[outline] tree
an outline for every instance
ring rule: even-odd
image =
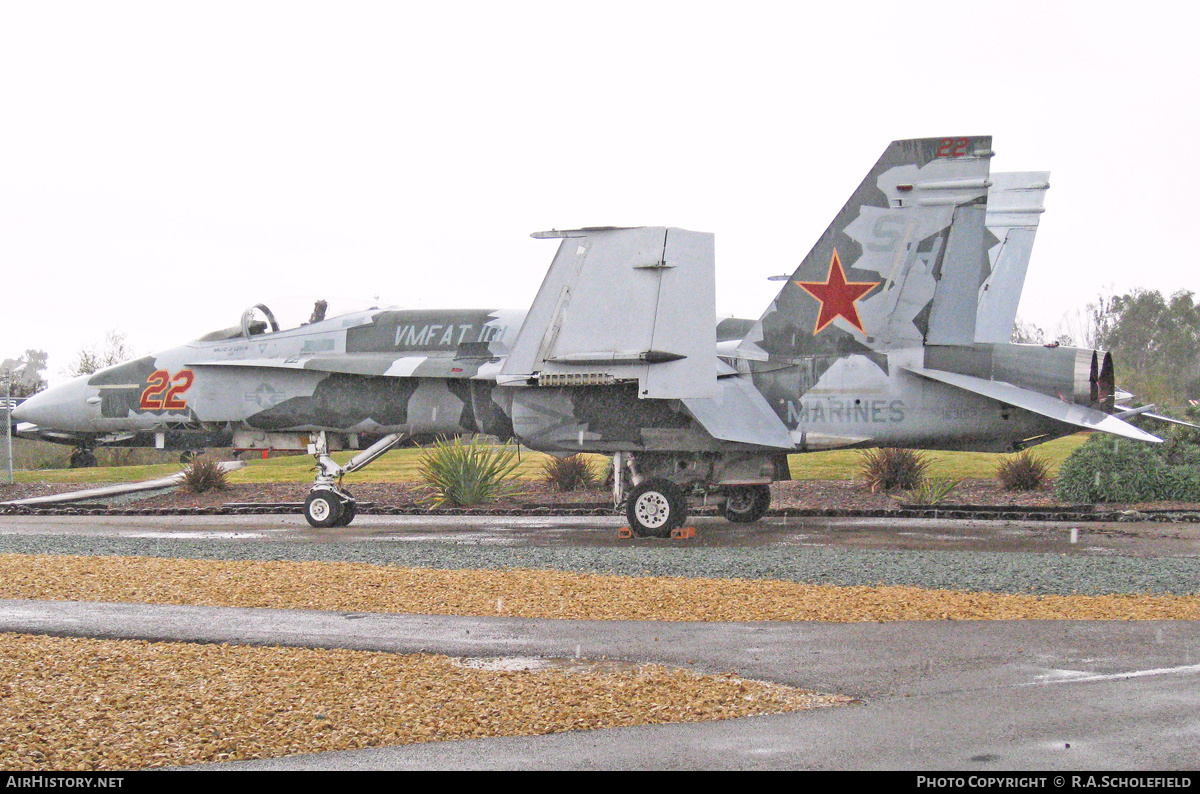
[[[114,329],[108,331],[102,344],[82,349],[76,355],[75,359],[63,374],[73,377],[91,374],[99,370],[134,358],[136,355],[128,345],[125,334]]]
[[[1189,290],[1176,291],[1169,299],[1157,291],[1137,289],[1129,293],[1115,296],[1102,295],[1082,309],[1064,314],[1053,333],[1017,319],[1011,341],[1029,343],[1057,342],[1064,345],[1107,350],[1113,354],[1118,386],[1136,394],[1140,402],[1179,406],[1191,399],[1200,399],[1200,307]]]
[[[1098,344],[1113,353],[1119,385],[1136,393],[1143,401],[1179,405],[1190,399],[1200,398],[1200,304],[1195,303],[1192,291],[1178,290],[1168,300],[1160,292],[1137,289],[1131,293],[1114,297],[1098,324]]]
[[[1105,325],[1111,319],[1113,297],[1100,294],[1096,300],[1083,307],[1066,312],[1061,316],[1053,331],[1042,328],[1032,322],[1023,321],[1019,316],[1015,320],[1011,341],[1015,343],[1038,344],[1056,344],[1084,348],[1097,348]]]
[[[48,356],[44,351],[29,349],[18,359],[7,359],[0,363],[0,389],[10,392],[12,397],[28,397],[46,388],[47,383],[42,375],[46,368]]]
[[[1022,320],[1020,317],[1016,317],[1010,342],[1022,344],[1044,344],[1046,339],[1046,332],[1034,323]]]
[[[1056,340],[1063,345],[1094,349],[1102,346],[1100,341],[1106,326],[1112,316],[1114,298],[1110,295],[1100,294],[1094,302],[1088,303],[1085,307],[1064,313],[1056,328]]]

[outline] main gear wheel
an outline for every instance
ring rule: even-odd
[[[670,537],[671,531],[682,525],[687,515],[686,497],[680,487],[663,478],[651,478],[634,487],[629,495],[626,512],[633,535],[640,537]]]

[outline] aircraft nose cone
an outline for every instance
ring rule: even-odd
[[[85,376],[39,393],[28,399],[13,411],[12,418],[18,422],[29,422],[44,428],[79,431],[91,429],[91,413],[87,398],[87,377]]]

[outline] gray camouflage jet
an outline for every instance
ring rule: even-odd
[[[400,441],[478,433],[561,456],[588,451],[614,457],[614,491],[637,535],[666,536],[686,518],[689,498],[718,501],[729,521],[754,522],[768,510],[771,481],[788,478],[787,454],[839,448],[891,447],[1009,452],[1087,428],[1145,441],[1160,440],[1116,416],[1113,357],[1105,351],[1008,343],[1049,176],[1043,172],[990,175],[991,137],[970,136],[896,141],[889,146],[759,320],[715,320],[713,235],[673,227],[590,228],[534,234],[561,242],[529,311],[373,309],[326,319],[320,307],[308,324],[282,331],[267,306],[252,307],[236,325],[173,349],[97,372],[36,395],[17,410],[22,434],[68,443],[306,449],[318,458],[318,474],[304,510],[312,526],[348,525],[356,504],[340,481]],[[343,467],[329,456],[335,449],[363,450]]]

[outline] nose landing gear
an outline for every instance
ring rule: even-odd
[[[325,528],[349,525],[357,513],[356,502],[349,493],[339,488],[315,486],[306,499],[304,510],[306,519],[314,528]]]
[[[305,502],[304,515],[309,524],[316,528],[348,526],[357,514],[357,504],[351,494],[342,487],[341,482],[344,475],[364,468],[405,438],[407,434],[401,433],[390,434],[355,456],[344,466],[339,465],[329,455],[327,438],[324,430],[313,435],[308,451],[316,457],[318,471],[315,482]]]

